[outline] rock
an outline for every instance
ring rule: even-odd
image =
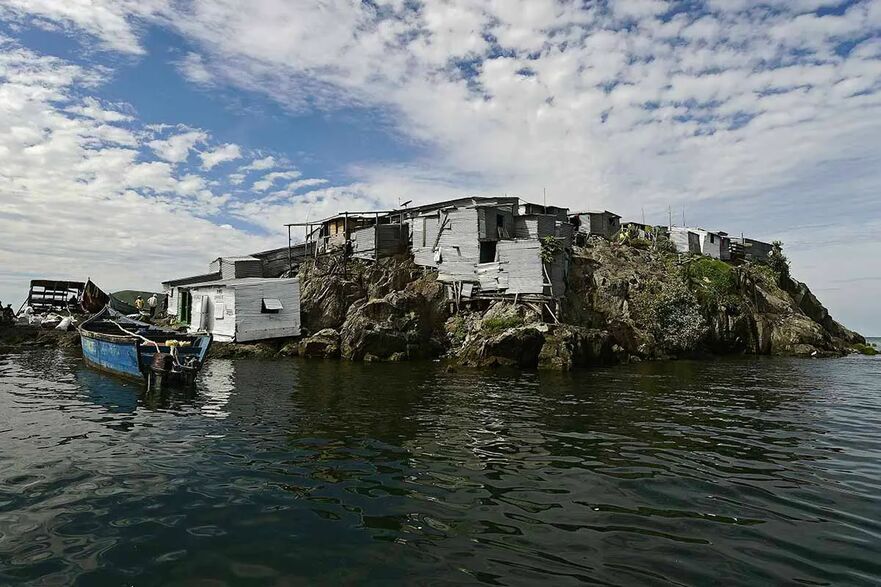
[[[483,334],[469,339],[459,353],[458,360],[459,364],[470,367],[494,367],[505,366],[525,368],[534,368],[538,366],[540,354],[545,342],[546,329],[541,329],[534,325],[529,325],[507,329],[498,334],[487,336]]]
[[[619,345],[613,343],[611,335],[607,331],[562,325],[557,327],[546,337],[539,355],[538,366],[542,369],[565,371],[578,367],[594,366],[612,362],[615,354],[624,351]]]
[[[341,353],[343,357],[352,360],[397,361],[404,359],[429,358],[440,354],[443,346],[433,338],[438,329],[438,324],[443,324],[446,315],[438,314],[438,309],[433,300],[412,289],[387,294],[382,298],[356,304],[351,307],[341,332]]]
[[[340,334],[335,330],[331,328],[326,328],[299,342],[298,349],[299,355],[306,358],[336,358],[340,356]]]

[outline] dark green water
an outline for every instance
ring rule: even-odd
[[[879,584],[881,576],[881,360],[859,357],[836,360],[736,360],[647,364],[562,375],[443,372],[435,365],[365,365],[331,362],[211,361],[194,394],[156,403],[138,397],[138,387],[86,370],[76,356],[53,351],[0,356],[0,585],[82,585],[521,584]]]

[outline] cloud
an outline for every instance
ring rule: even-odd
[[[99,39],[103,48],[141,56],[145,52],[138,39],[135,21],[139,19],[153,16],[169,9],[169,3],[165,0],[63,0],[0,0],[0,13],[12,18],[36,17],[29,21],[38,26],[46,26],[48,20],[55,21],[66,27],[74,27],[82,30]]]
[[[273,156],[267,156],[259,159],[255,159],[249,164],[240,168],[239,171],[246,172],[246,171],[263,170],[270,169],[276,166],[277,162]]]
[[[0,0],[16,17],[36,16],[93,35],[107,45],[115,42],[110,31],[121,30],[119,52],[137,46],[138,22],[172,28],[194,50],[183,58],[185,76],[198,82],[261,92],[291,111],[369,108],[381,112],[399,138],[424,146],[422,159],[350,165],[355,182],[347,188],[316,190],[312,203],[396,197],[418,200],[464,192],[511,193],[538,200],[545,188],[555,202],[574,207],[608,207],[628,216],[642,213],[658,222],[666,220],[668,206],[688,209],[732,230],[779,232],[808,213],[838,217],[840,226],[855,229],[881,214],[881,204],[866,195],[881,184],[881,0],[731,1],[620,0],[592,3],[569,0],[398,2],[351,3],[347,0],[330,0],[314,5],[254,0],[246,12],[233,0],[192,0],[181,3],[96,3],[79,5],[75,16],[60,3]],[[250,205],[252,211],[293,204],[284,189],[279,199]],[[257,196],[275,187],[267,175],[252,185]]]
[[[188,80],[198,85],[205,86],[211,85],[216,77],[209,71],[202,56],[196,53],[190,52],[183,58],[175,63],[179,72]]]
[[[213,150],[200,153],[199,156],[202,161],[202,169],[209,170],[220,164],[238,159],[242,156],[240,147],[235,144],[225,144]]]
[[[196,145],[205,143],[209,137],[204,131],[198,130],[189,130],[161,140],[157,139],[146,143],[160,158],[173,163],[179,163],[187,160],[190,152]]]
[[[198,169],[176,164],[189,147],[167,156],[173,161],[152,158],[154,142],[148,139],[163,127],[147,126],[130,116],[109,116],[101,101],[89,96],[79,97],[84,87],[94,87],[99,77],[87,68],[29,51],[6,41],[0,53],[0,199],[4,203],[0,215],[0,266],[9,269],[0,280],[0,297],[7,303],[23,300],[29,279],[44,277],[83,279],[90,276],[107,289],[135,288],[154,289],[162,279],[203,271],[211,255],[234,254],[279,246],[283,239],[267,234],[248,233],[208,219],[231,203],[230,194],[215,194],[212,187],[218,180],[202,175]],[[179,134],[169,139],[169,149],[180,143],[173,141]],[[272,234],[279,234],[281,227],[276,225]],[[204,132],[199,139],[211,140]]]
[[[265,191],[273,186],[276,181],[287,179],[295,179],[301,176],[300,172],[296,170],[292,170],[284,172],[272,172],[264,175],[262,179],[255,182],[252,187],[253,191],[258,192]]]

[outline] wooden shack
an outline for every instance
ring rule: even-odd
[[[695,232],[685,227],[671,227],[669,231],[669,237],[670,241],[674,246],[678,252],[682,253],[701,254],[701,241],[699,235]]]
[[[298,278],[271,279],[265,278],[240,278],[188,285],[183,287],[186,291],[186,306],[181,308],[181,315],[188,319],[190,332],[206,331],[212,334],[218,342],[246,342],[278,338],[299,336],[301,327],[300,308],[300,286]]]
[[[353,231],[351,239],[352,247],[352,256],[363,259],[372,260],[393,256],[405,252],[409,243],[409,224],[393,223],[395,224],[378,224]]]
[[[570,218],[570,222],[575,226],[577,231],[586,235],[595,235],[610,239],[616,235],[620,229],[620,220],[621,216],[607,210],[600,211],[589,211],[577,213]]]

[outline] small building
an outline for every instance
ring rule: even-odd
[[[300,304],[300,286],[298,278],[237,278],[181,286],[180,307],[180,318],[187,323],[189,332],[209,332],[218,342],[245,342],[278,338],[299,336],[301,331]]]
[[[220,272],[223,279],[231,279],[251,277],[263,277],[262,260],[252,256],[237,256],[235,257],[219,257],[210,263],[209,268],[209,272]]]
[[[176,317],[180,315],[180,307],[182,287],[189,285],[208,282],[218,281],[222,279],[222,275],[220,271],[204,274],[181,278],[162,282],[163,289],[167,302],[166,315]]]
[[[702,254],[701,241],[699,235],[691,229],[684,227],[674,227],[669,228],[669,239],[679,253]]]
[[[720,234],[700,228],[692,228],[691,231],[698,235],[699,239],[700,254],[717,259],[721,259],[722,255],[722,239]]]
[[[626,234],[632,237],[647,240],[655,240],[658,236],[658,231],[656,227],[648,224],[633,222],[626,222],[621,224],[621,232]]]
[[[604,210],[602,211],[589,211],[577,213],[570,217],[570,221],[579,233],[586,235],[597,235],[607,239],[611,239],[617,234],[620,229],[620,216],[610,211]]]
[[[563,228],[556,214],[517,214],[522,210],[515,202],[483,200],[472,203],[467,201],[441,209],[424,211],[411,217],[414,259],[417,264],[437,268],[439,281],[448,285],[454,299],[517,297],[549,301],[563,297],[565,290],[566,239],[571,233]],[[543,253],[543,239],[556,237],[561,244],[555,259],[546,264]]]
[[[730,259],[735,260],[760,261],[767,261],[773,249],[773,245],[769,243],[748,238],[740,237],[742,238],[729,238],[730,245],[729,249],[730,253]]]
[[[72,307],[77,307],[78,299],[82,297],[85,286],[85,282],[37,279],[30,282],[29,292],[24,305],[29,305],[37,314],[55,311],[66,311]]]
[[[393,256],[406,252],[409,242],[409,225],[400,223],[388,224],[380,223],[353,231],[351,235],[352,256],[358,258],[372,260]]]

